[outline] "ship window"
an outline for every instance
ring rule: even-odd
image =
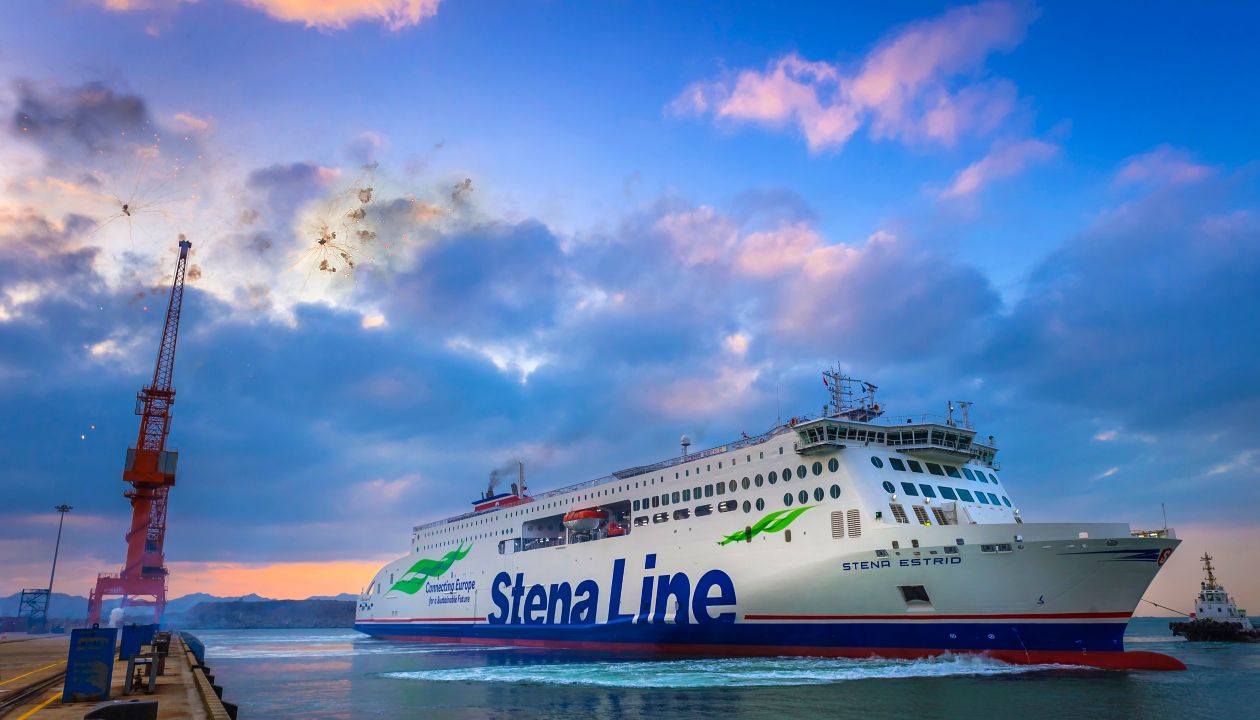
[[[823,466],[821,462],[816,461],[812,465],[812,471],[815,476],[821,475],[823,471]]]
[[[745,476],[741,482],[742,488],[746,490],[750,488],[751,481],[749,477]]]
[[[982,504],[989,504],[989,500],[985,497],[985,493],[981,492],[976,492],[975,495],[978,502]]]
[[[957,479],[961,479],[961,476],[959,472],[958,468],[951,466],[946,465],[944,468],[948,476]]]
[[[925,590],[924,586],[898,586],[904,600],[907,604],[916,603],[930,603],[929,597]]]
[[[962,471],[966,478],[969,480],[975,481],[976,479],[971,470],[967,467],[963,467]]]
[[[883,461],[880,457],[876,456],[871,456],[871,463],[877,468],[883,469]]]
[[[913,483],[907,482],[902,482],[901,485],[904,493],[909,496],[918,496],[919,494],[917,489]]]
[[[672,494],[672,501],[675,505],[680,502],[680,492],[674,491]]]
[[[992,553],[996,552],[996,546],[991,544],[983,544],[979,547],[982,553]]]
[[[895,487],[892,482],[888,481],[884,481],[882,484],[883,489],[887,492],[891,494],[891,493],[895,493]]]
[[[888,551],[881,548],[882,549],[876,549],[875,553],[877,557],[889,557]]]
[[[689,469],[688,469],[684,471],[684,476],[689,477],[690,473]]]
[[[713,484],[709,484],[704,487],[704,497],[712,497],[713,493]],[[701,497],[699,493],[697,493],[697,497]]]
[[[778,479],[777,472],[771,471],[768,475],[767,479],[770,485],[776,484]]]
[[[991,473],[988,476],[990,481],[994,484],[998,484],[998,481],[995,475]]]
[[[944,472],[942,468],[939,464],[933,463],[927,463],[927,468],[930,473],[936,475],[940,476],[944,476]]]
[[[936,494],[933,486],[926,484],[920,484],[919,486],[924,496],[930,498],[935,498]]]
[[[1001,499],[1004,505],[1008,507],[1011,507],[1011,503],[1009,500],[1006,496],[1002,496]]]
[[[652,519],[653,523],[661,523],[668,522],[669,518],[669,512],[661,512],[653,515]]]
[[[891,542],[891,548],[895,550],[900,548],[899,541],[898,541],[895,540]]]
[[[660,497],[661,501],[661,505],[666,506],[670,505],[670,497],[669,493],[663,493]]]
[[[988,497],[993,505],[1000,505],[1000,502],[997,497],[994,493],[987,493]]]
[[[632,506],[633,511],[637,511],[636,512],[640,510],[640,500],[636,499],[633,502],[633,508]]]
[[[732,478],[729,482],[729,489],[731,492],[735,492],[738,486],[737,481]]]
[[[757,498],[755,504],[756,510],[760,511],[764,510],[765,504],[764,499],[760,498]]]
[[[898,458],[892,457],[888,459],[892,468],[899,471],[906,471],[906,467],[903,461]]]
[[[682,492],[682,501],[686,502],[691,500],[691,489],[684,489]]]
[[[908,518],[902,505],[897,503],[891,503],[889,507],[897,523],[908,524]],[[896,541],[894,541],[894,547],[896,547]]]
[[[834,499],[838,499],[841,494],[841,489],[839,485],[833,484],[830,488],[830,496]]]
[[[802,464],[803,465],[799,465],[796,471],[797,477],[802,479],[806,477],[808,472],[806,466]]]
[[[784,494],[783,501],[785,506],[791,506],[793,501],[793,496],[790,492]]]
[[[981,482],[987,483],[988,481],[984,473],[978,470],[975,473],[976,479]]]
[[[824,490],[820,487],[814,488],[813,494],[815,501],[822,501],[825,495]]]
[[[634,526],[642,526],[648,524],[649,520],[648,516],[639,516],[634,519]]]
[[[923,472],[922,465],[921,467],[920,463],[914,460],[908,460],[907,462],[909,467],[912,472],[921,473]]]
[[[961,488],[957,488],[957,492],[960,499],[967,502],[975,502],[971,494],[968,490]]]
[[[745,513],[751,512],[752,506],[749,500],[744,500],[742,506]]]
[[[997,545],[997,552],[1002,553],[1007,553],[1012,552],[1013,549],[1011,544],[1007,543],[1001,543]]]
[[[687,508],[681,508],[673,511],[673,520],[684,520],[690,518],[690,510]]]
[[[958,554],[959,552],[957,546],[947,546],[943,549],[945,554]]]
[[[764,479],[762,475],[759,474],[754,477],[754,485],[759,488],[763,486],[764,482]]]
[[[718,496],[725,494],[726,490],[726,486],[725,483],[717,483],[715,487],[716,493]]]
[[[697,517],[701,517],[709,515],[713,513],[713,508],[711,504],[703,504],[705,505],[700,505],[695,508],[695,514]]]
[[[957,496],[952,488],[945,486],[939,486],[939,491],[942,498],[950,500],[957,500]]]
[[[782,479],[786,482],[791,480],[792,476],[792,472],[790,468],[784,468],[782,475]]]
[[[727,500],[718,504],[717,508],[718,512],[730,512],[738,508],[738,502],[734,500]]]
[[[802,490],[798,492],[797,498],[799,502],[803,504],[808,502],[809,498],[808,491]]]

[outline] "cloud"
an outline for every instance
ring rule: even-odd
[[[1119,471],[1118,467],[1113,466],[1094,477],[1095,480],[1100,480],[1108,478],[1116,475]]]
[[[985,157],[969,165],[958,173],[950,187],[941,192],[942,198],[957,198],[972,195],[997,180],[1008,178],[1018,174],[1031,165],[1047,161],[1059,152],[1058,146],[1037,139],[1031,139],[1018,142],[995,145]]]
[[[307,26],[327,30],[339,30],[358,22],[379,22],[394,32],[416,25],[436,15],[442,0],[235,0],[235,2],[258,10],[279,21],[301,23]],[[118,12],[153,11],[171,11],[184,4],[189,4],[197,0],[96,0],[97,4],[108,10]]]
[[[1210,166],[1196,162],[1188,152],[1164,144],[1149,152],[1128,158],[1117,173],[1114,182],[1116,187],[1195,183],[1206,179],[1214,175],[1214,169]]]
[[[839,64],[808,60],[793,52],[770,62],[764,70],[741,70],[730,79],[690,84],[668,107],[675,114],[710,115],[717,119],[759,124],[773,127],[796,126],[812,151],[840,148],[866,123],[872,137],[950,146],[966,133],[984,134],[991,131],[1014,110],[1017,92],[1007,80],[982,78],[983,64],[990,55],[1011,50],[1021,42],[1036,13],[1026,4],[990,2],[948,10],[942,17],[910,24],[882,42],[865,57],[856,71],[848,71]]]

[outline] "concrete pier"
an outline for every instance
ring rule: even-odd
[[[32,718],[43,720],[79,719],[100,703],[65,703],[61,701],[69,637],[63,636],[12,636],[0,641],[0,717],[16,720]],[[157,676],[154,693],[140,692],[124,695],[128,665],[126,661],[115,661],[112,680],[111,700],[157,700],[159,719],[166,720],[228,720],[231,716],[219,697],[206,673],[178,634],[173,634],[163,674]]]

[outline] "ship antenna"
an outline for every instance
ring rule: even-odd
[[[1165,532],[1165,536],[1167,535],[1167,531],[1168,527],[1167,522],[1166,508],[1165,503],[1161,502],[1161,511],[1163,515],[1163,527]]]
[[[1214,575],[1214,569],[1211,563],[1212,558],[1206,551],[1203,557],[1204,566],[1207,577],[1207,588],[1212,589],[1217,589],[1217,584]]]

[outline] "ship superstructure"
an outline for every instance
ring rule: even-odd
[[[920,657],[949,652],[980,652],[1013,662],[1059,662],[1119,668],[1178,669],[1179,661],[1156,653],[1122,651],[1125,626],[1146,588],[1179,542],[1170,532],[1157,537],[1134,537],[1125,523],[1027,523],[1002,476],[994,436],[980,437],[971,425],[968,403],[950,403],[945,417],[888,415],[875,399],[876,387],[828,370],[829,402],[817,417],[795,417],[759,435],[691,454],[685,437],[680,456],[532,496],[520,477],[509,492],[487,491],[468,513],[414,527],[409,554],[383,567],[360,597],[355,627],[368,635],[438,642],[487,642],[549,647],[721,654]]]

